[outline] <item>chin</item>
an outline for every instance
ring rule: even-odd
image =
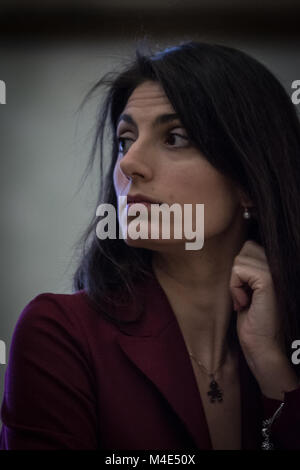
[[[135,240],[128,238],[123,240],[128,246],[136,248],[142,248],[150,250],[155,251],[170,253],[177,254],[185,251],[185,240],[167,239],[142,239],[140,238]]]

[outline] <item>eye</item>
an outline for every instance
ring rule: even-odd
[[[127,152],[128,148],[127,149],[125,148],[126,142],[127,141],[133,141],[133,139],[126,137],[117,137],[118,147],[119,153],[121,153],[122,154]]]
[[[169,132],[167,137],[166,142],[169,142],[170,146],[176,148],[188,147],[190,144],[188,137],[182,135],[178,133],[173,132]],[[134,139],[127,137],[117,137],[118,147],[119,154],[125,154],[128,150],[130,146],[131,145],[128,146],[129,141],[134,142]]]
[[[180,134],[176,133],[172,132],[174,133],[169,133],[168,136],[167,141],[171,142],[171,146],[174,147],[188,147],[189,145],[189,141],[188,137],[184,136]],[[175,142],[175,145],[172,145],[172,143],[174,144]],[[180,145],[176,145],[176,143],[178,144]]]

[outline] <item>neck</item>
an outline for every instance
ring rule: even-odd
[[[240,250],[245,239],[245,234],[234,237],[224,235],[207,240],[200,251],[173,252],[154,252],[152,259],[153,272],[167,296],[183,335],[188,350],[210,371],[215,370],[224,359],[226,355],[231,356],[236,346],[236,314],[233,310],[233,304],[229,286],[232,266],[234,258]]]

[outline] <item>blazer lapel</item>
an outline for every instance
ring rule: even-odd
[[[194,441],[197,449],[212,449],[212,444],[202,402],[188,353],[178,322],[165,293],[155,276],[152,278],[138,285],[136,292],[136,305],[129,304],[122,313],[126,318],[131,317],[132,313],[140,310],[143,314],[138,322],[121,327],[117,339],[121,348],[133,365],[139,368],[154,384],[169,403],[184,425]],[[259,449],[259,440],[262,411],[261,410],[261,396],[259,388],[251,372],[243,355],[240,345],[238,345],[239,353],[239,368],[241,403],[241,429],[242,449]]]
[[[241,422],[242,444],[242,449],[260,449],[260,444],[262,417],[262,396],[258,385],[254,377],[249,368],[240,346],[239,347],[239,372],[240,382],[241,404]]]
[[[122,331],[118,336],[118,341],[123,351],[135,366],[139,368],[154,384],[171,406],[183,423],[193,439],[197,448],[208,449],[212,448],[209,432],[200,396],[184,340],[176,318],[172,310],[165,293],[155,278],[146,282],[144,289],[139,290],[139,298],[144,306],[144,315],[138,323],[122,327]]]

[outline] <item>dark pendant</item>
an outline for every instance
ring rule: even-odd
[[[223,393],[221,389],[219,387],[218,383],[213,379],[210,383],[210,391],[206,392],[208,393],[206,394],[210,396],[210,402],[214,403],[215,401],[222,402],[223,400]]]

